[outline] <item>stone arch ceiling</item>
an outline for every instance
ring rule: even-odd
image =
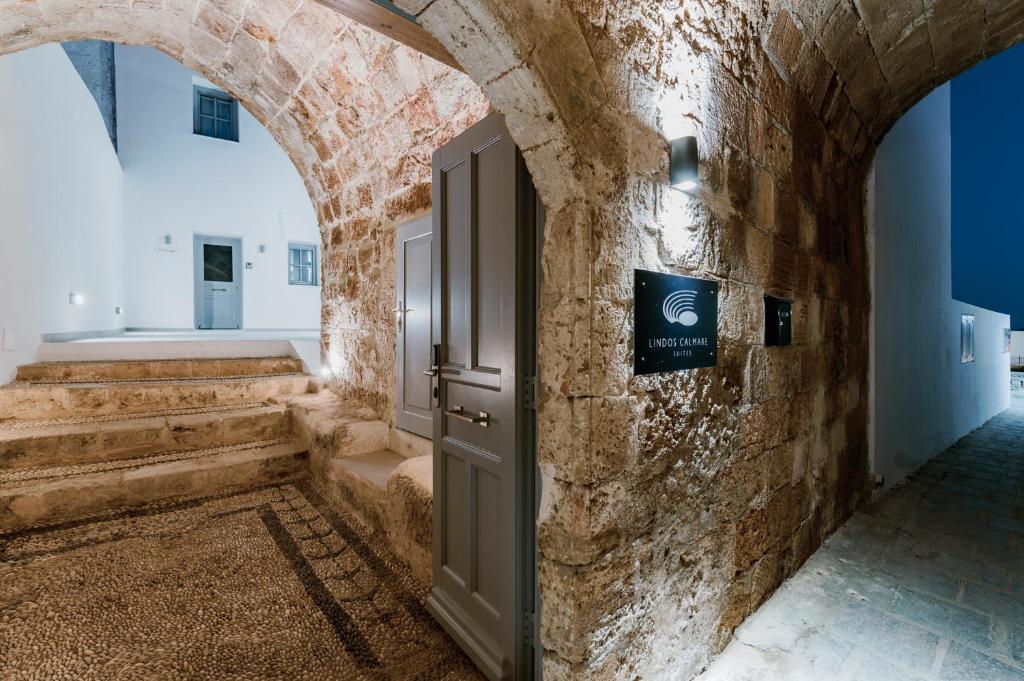
[[[93,2],[85,0],[1,0],[0,5],[0,54],[51,42],[90,38],[156,47],[233,93],[272,133],[293,160],[319,209],[323,228],[343,218],[329,200],[357,174],[400,162],[394,146],[404,143],[410,148],[438,125],[438,119],[458,119],[452,130],[456,131],[487,109],[486,100],[467,77],[341,16],[312,0],[137,0],[133,2]],[[384,129],[394,136],[383,140]]]
[[[769,40],[782,65],[805,75],[814,70],[825,70],[822,60],[835,70],[835,80],[827,86],[834,92],[842,91],[847,97],[839,106],[848,104],[855,121],[845,122],[846,126],[863,126],[865,135],[875,144],[901,115],[932,89],[973,65],[1019,42],[1024,34],[1024,4],[1018,0],[827,0],[818,2],[779,3],[771,20]],[[821,80],[807,77],[805,92],[814,101],[821,97]]]

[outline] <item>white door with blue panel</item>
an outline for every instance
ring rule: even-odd
[[[196,329],[242,329],[241,303],[242,299],[242,242],[238,238],[201,236],[195,236],[195,279]]]

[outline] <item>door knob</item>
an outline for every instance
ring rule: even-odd
[[[425,376],[434,377],[438,376],[438,372],[439,373],[437,368],[431,368],[433,369],[425,370],[422,372]]]

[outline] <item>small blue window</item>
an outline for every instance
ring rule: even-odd
[[[238,128],[238,110],[237,101],[225,92],[198,86],[194,86],[194,134],[237,142],[239,141]]]
[[[289,243],[288,280],[290,285],[298,285],[317,286],[319,270],[317,262],[317,248],[313,245]]]

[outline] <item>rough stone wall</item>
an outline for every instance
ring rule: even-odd
[[[94,40],[65,42],[62,46],[74,66],[94,99],[102,117],[112,144],[117,150],[117,127],[114,48],[111,42]]]
[[[542,626],[546,678],[688,678],[701,669],[734,629],[851,511],[868,492],[866,427],[869,306],[862,201],[865,161],[893,120],[940,81],[1020,39],[1024,2],[872,0],[677,0],[610,2],[603,0],[398,0],[450,49],[509,122],[548,210],[539,345],[541,371],[540,458],[544,487],[540,524]],[[720,366],[684,374],[632,377],[632,269],[636,267],[692,274],[720,281]],[[700,139],[702,188],[694,200],[666,187],[666,139],[690,132]],[[762,295],[767,292],[795,298],[795,343],[787,348],[764,347]]]
[[[313,0],[8,0],[0,0],[0,54],[48,42],[95,39],[157,47],[233,94],[274,135],[295,164],[317,209],[323,242],[323,345],[336,374],[331,383],[340,393],[374,407],[384,418],[392,418],[394,385],[393,266],[395,221],[430,208],[430,153],[490,111],[487,99],[467,76],[345,18]]]
[[[433,151],[486,115],[491,107],[471,80],[438,62],[403,48],[390,57],[384,50],[368,54],[368,63],[391,61],[394,70],[387,74],[395,91],[380,91],[376,99],[354,101],[337,115],[361,124],[361,129],[351,134],[349,145],[329,160],[343,180],[339,192],[322,206],[322,224],[329,226],[324,235],[322,326],[325,354],[336,375],[331,385],[346,398],[371,406],[387,423],[394,421],[395,375],[395,229],[397,224],[431,209],[431,156]],[[346,56],[343,63],[352,64],[354,57]]]

